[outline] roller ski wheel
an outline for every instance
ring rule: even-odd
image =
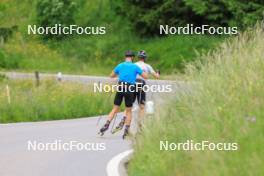
[[[103,136],[104,134],[105,133],[100,131],[99,130],[98,135]]]

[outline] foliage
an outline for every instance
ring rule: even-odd
[[[43,27],[51,27],[55,25],[56,24],[61,24],[63,28],[63,26],[68,26],[74,24],[74,13],[75,15],[77,9],[76,7],[76,3],[70,0],[38,0],[36,9],[37,13],[37,20],[40,26]],[[54,35],[48,34],[50,35],[45,35],[47,39],[48,38],[55,38],[53,37],[59,38],[66,37],[62,35]]]
[[[157,0],[153,1],[149,0],[129,0],[127,1],[119,0],[117,5],[115,7],[117,13],[127,17],[131,22],[137,32],[141,35],[155,35],[159,34],[158,30],[160,24],[165,24],[173,26],[180,26],[188,24],[193,24],[197,26],[204,24],[215,26],[237,26],[241,28],[244,28],[250,25],[254,25],[257,20],[263,20],[264,2],[261,0],[246,1],[242,0],[223,0],[219,1],[203,0]]]
[[[263,124],[264,120],[264,94],[263,90],[264,84],[264,58],[263,53],[264,47],[263,43],[264,35],[263,26],[253,31],[250,31],[228,42],[224,43],[218,51],[202,56],[200,61],[198,61],[194,64],[189,64],[188,69],[187,79],[192,82],[190,92],[186,87],[186,82],[181,88],[186,88],[181,91],[179,89],[170,105],[163,108],[152,118],[147,118],[142,133],[138,135],[135,144],[135,152],[134,156],[129,164],[129,176],[173,176],[177,175],[186,176],[206,176],[239,175],[243,176],[254,175],[263,175],[264,153],[262,146],[264,142]],[[222,142],[227,143],[238,143],[238,150],[234,151],[211,151],[207,149],[203,151],[166,150],[160,150],[160,140],[165,141],[166,139],[170,143],[183,143],[189,140],[193,140],[193,143],[205,141],[216,143]]]
[[[11,65],[7,66],[2,64],[0,67],[3,69],[19,69],[19,71],[29,71],[58,72],[79,74],[102,75],[108,75],[114,67],[123,60],[123,54],[125,50],[132,49],[137,51],[142,49],[146,50],[149,56],[148,62],[155,68],[161,70],[163,74],[169,74],[182,71],[186,62],[194,60],[197,52],[204,52],[216,47],[225,38],[212,36],[172,36],[161,38],[153,38],[149,39],[138,37],[133,31],[127,20],[120,16],[116,15],[112,7],[118,2],[107,0],[104,1],[98,0],[93,1],[75,0],[77,10],[74,19],[79,26],[106,26],[107,30],[107,34],[100,36],[87,36],[83,35],[66,38],[58,41],[54,40],[50,40],[40,41],[38,36],[26,34],[27,28],[26,24],[34,24],[36,17],[35,8],[38,1],[18,0],[5,0],[4,18],[0,18],[1,23],[8,25],[18,25],[18,29],[3,47],[3,51],[5,56],[5,61],[11,62],[15,56],[19,66]],[[20,5],[16,7],[19,2]]]
[[[34,81],[27,80],[21,81],[17,80],[15,81],[3,79],[0,83],[0,123],[30,121],[36,121],[53,120],[75,118],[84,117],[88,117],[107,113],[111,108],[110,104],[112,104],[112,97],[103,93],[94,93],[91,86],[76,83],[58,82],[54,80],[40,80],[40,86],[36,87]],[[10,90],[10,104],[8,103],[8,99],[6,91],[6,85],[8,85]],[[109,96],[106,100],[105,96]]]
[[[14,53],[7,55],[2,51],[0,49],[0,68],[13,69],[17,69],[21,66],[19,65],[21,62],[21,58],[19,54]]]

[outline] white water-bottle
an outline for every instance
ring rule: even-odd
[[[147,101],[146,104],[146,108],[145,111],[146,109],[146,114],[154,114],[154,102],[152,101]]]

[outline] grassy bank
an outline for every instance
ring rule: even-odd
[[[259,29],[249,32],[222,45],[219,51],[203,56],[201,60],[195,64],[189,65],[187,77],[191,81],[197,82],[191,92],[178,93],[176,100],[172,102],[170,107],[162,112],[152,121],[148,120],[142,134],[138,135],[135,147],[135,154],[129,165],[129,176],[171,176],[180,175],[188,176],[195,175],[199,176],[222,175],[239,175],[243,176],[256,175],[263,175],[264,153],[263,149],[264,137],[264,107],[263,109],[264,101],[264,57],[263,53],[264,49],[264,32]],[[219,142],[225,142],[238,143],[238,151],[212,151],[208,150],[202,151],[160,151],[160,140],[167,140],[171,143],[177,143],[189,141],[200,142],[204,140],[216,143]]]
[[[98,36],[89,36],[85,35],[77,36],[73,36],[61,41],[49,40],[51,41],[43,41],[40,36],[30,35],[27,34],[27,25],[36,24],[36,11],[35,13],[36,0],[31,1],[25,0],[4,0],[0,5],[0,27],[9,27],[17,25],[18,29],[0,50],[0,69],[26,71],[58,72],[59,71],[69,73],[96,75],[106,75],[112,70],[115,65],[122,61],[124,50],[131,49],[138,51],[143,49],[147,51],[149,56],[149,61],[156,68],[161,70],[162,73],[170,74],[176,72],[182,71],[185,62],[193,61],[196,57],[196,52],[204,52],[217,47],[220,42],[223,41],[224,37],[210,36],[172,36],[157,38],[139,38],[133,31],[128,21],[123,17],[116,15],[111,3],[116,2],[107,0],[103,1],[99,0],[92,1],[74,0],[78,5],[78,12],[75,17],[76,23],[80,26],[106,26],[107,31],[106,35]]]
[[[29,121],[36,121],[53,120],[64,119],[93,116],[108,113],[112,107],[112,98],[111,94],[103,93],[94,93],[92,87],[83,84],[61,83],[57,82],[54,80],[43,80],[38,88],[36,86],[34,81],[17,81],[6,80],[1,77],[2,81],[0,83],[0,123]],[[9,94],[7,90],[7,84],[9,89]]]

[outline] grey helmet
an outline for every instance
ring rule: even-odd
[[[138,52],[138,57],[140,58],[144,58],[142,59],[146,60],[147,56],[146,52],[143,50],[142,50]]]
[[[128,49],[125,53],[125,57],[135,57],[135,55],[133,51],[129,50]]]

